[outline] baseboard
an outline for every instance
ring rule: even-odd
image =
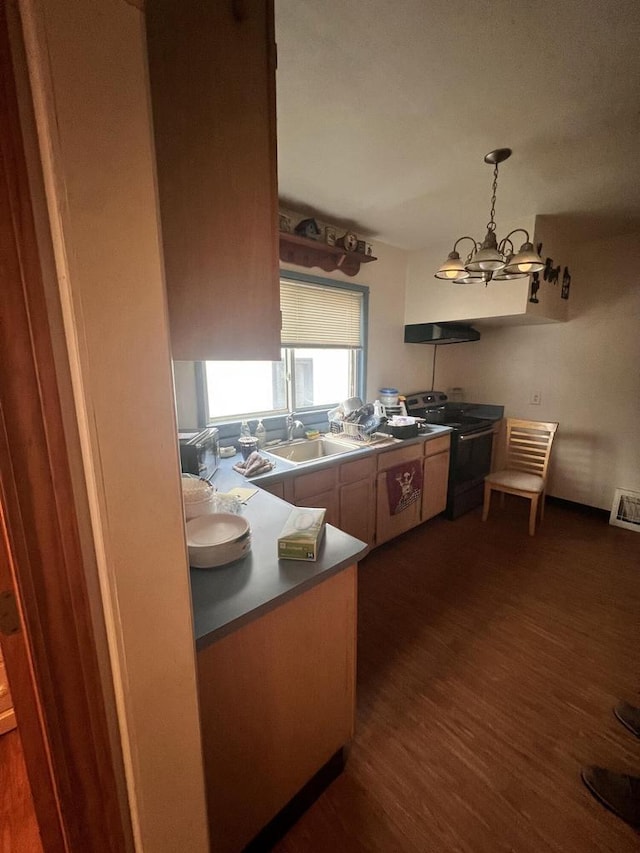
[[[547,503],[556,505],[594,517],[609,521],[610,510],[591,506],[568,500],[548,495],[546,498]]]
[[[336,752],[311,779],[250,843],[244,849],[244,853],[259,853],[270,850],[288,831],[321,794],[340,774],[344,768],[346,760],[345,746]]]

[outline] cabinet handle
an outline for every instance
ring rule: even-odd
[[[493,434],[494,430],[490,429],[485,431],[466,435],[459,436],[459,441],[464,442],[473,440],[489,435]]]

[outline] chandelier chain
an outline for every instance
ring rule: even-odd
[[[498,178],[498,165],[496,162],[494,169],[494,174],[492,186],[491,206],[490,213],[490,220],[487,226],[488,231],[495,232],[496,228],[495,217],[495,208],[497,188]]]

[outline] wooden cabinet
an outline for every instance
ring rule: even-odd
[[[164,260],[173,358],[177,360],[242,359],[278,360],[280,356],[280,330],[275,88],[275,55],[273,0],[248,0],[221,2],[147,0],[146,7],[149,61]]]
[[[448,448],[446,451],[424,457],[422,508],[422,521],[425,521],[444,511],[447,503],[448,477],[450,456]]]
[[[390,470],[401,464],[409,472],[422,472],[423,462],[424,444],[420,443],[385,452],[378,457],[377,493],[376,502],[376,544],[381,544],[405,532],[419,524],[421,520],[421,507],[418,499],[396,514],[392,514],[388,493],[388,478],[394,474]]]
[[[339,496],[334,488],[325,492],[302,499],[297,499],[295,505],[301,507],[305,507],[324,508],[326,511],[325,522],[333,525],[337,527],[341,527],[340,518],[340,509]]]
[[[372,457],[364,457],[353,461],[344,463],[339,468],[340,494],[340,514],[339,527],[346,532],[372,546],[375,539],[375,480],[376,460]]]
[[[356,626],[356,566],[352,566],[200,651],[197,657],[204,760],[212,845],[221,853],[241,850],[339,749],[352,738],[354,726]]]
[[[337,490],[337,467],[330,467],[319,471],[298,475],[293,482],[292,495],[293,502],[296,506],[307,507],[320,507],[326,509],[325,521],[335,526],[340,526],[340,515],[339,494]]]
[[[298,506],[322,507],[327,510],[326,521],[372,546],[385,542],[444,511],[446,507],[450,453],[450,435],[446,434],[426,441],[385,450],[376,455],[364,455],[320,470],[298,474],[292,478],[265,484],[262,488]],[[387,471],[399,465],[406,465],[422,472],[423,479],[422,498],[395,515],[391,514],[388,497]]]

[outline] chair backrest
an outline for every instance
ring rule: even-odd
[[[508,418],[506,434],[506,468],[534,474],[546,479],[547,470],[550,456],[552,443],[559,423],[547,422],[541,422]]]

